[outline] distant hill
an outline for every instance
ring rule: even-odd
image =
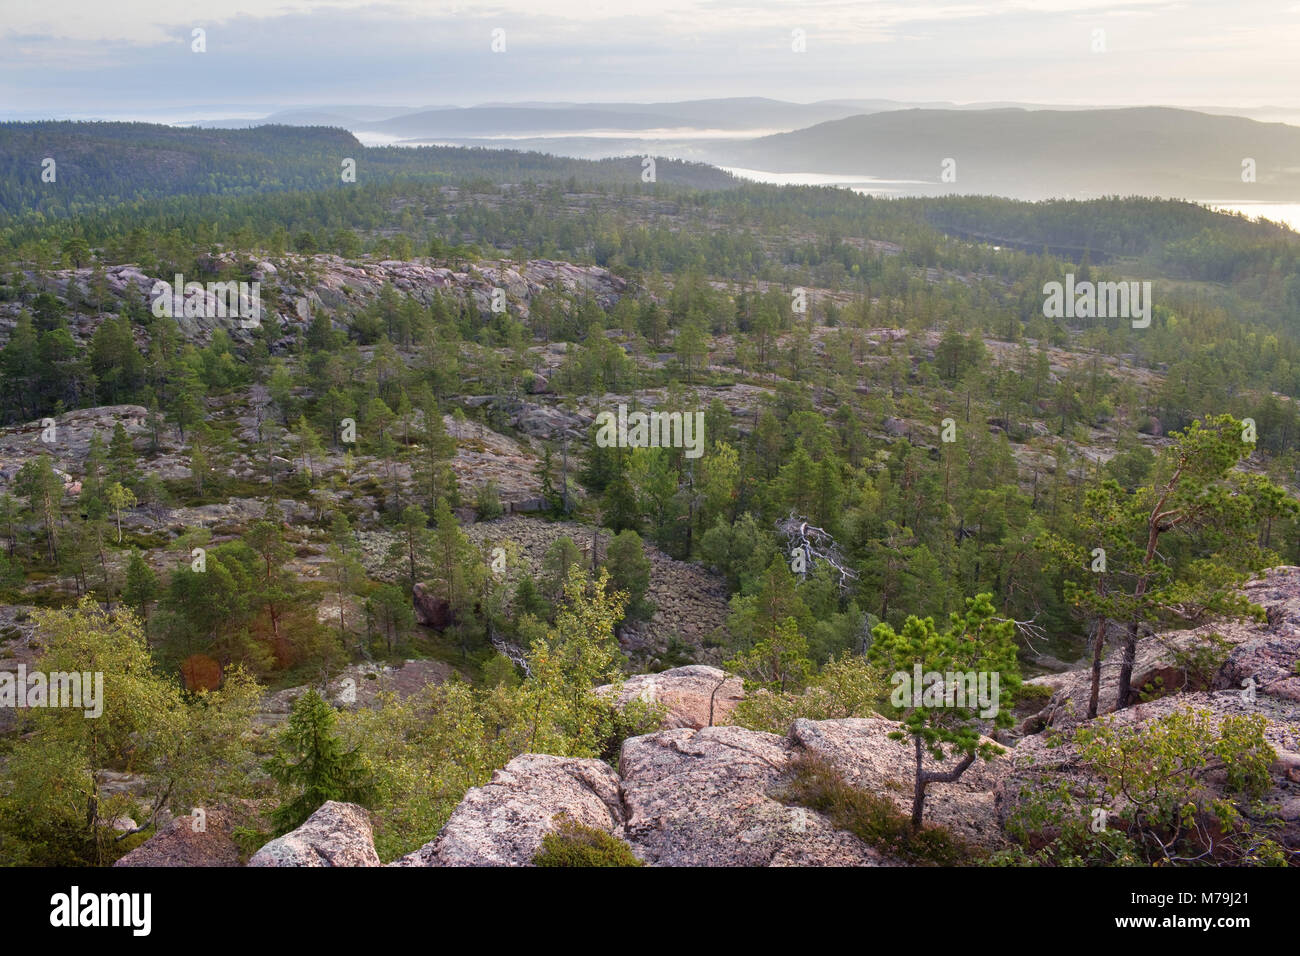
[[[596,162],[508,150],[473,150],[454,147],[367,148],[346,130],[320,127],[262,126],[249,129],[197,129],[135,123],[36,122],[0,124],[0,215],[34,214],[72,215],[136,200],[178,195],[224,195],[342,187],[342,160],[355,159],[358,183],[402,177],[452,182],[469,178],[503,183],[560,180],[641,186],[641,159],[629,158]],[[736,182],[726,173],[709,166],[664,159],[657,164],[656,182],[702,188],[730,188]],[[42,164],[46,158],[55,159],[55,182],[42,181]]]
[[[600,128],[623,129],[681,125],[681,120],[670,116],[651,113],[624,115],[613,111],[577,108],[535,109],[506,107],[437,110],[405,115],[382,121],[365,124],[361,127],[366,131],[381,132],[406,138],[436,138],[454,136],[479,136],[489,134],[520,134]]]
[[[773,171],[863,175],[888,180],[915,180],[928,185],[930,192],[989,193],[1027,199],[1133,194],[1195,198],[1300,199],[1300,127],[1165,108],[1096,110],[909,110],[882,112],[823,123],[805,130],[715,146],[708,158],[720,164]],[[941,164],[945,158],[956,159],[956,182],[940,182]],[[1256,183],[1241,182],[1242,159],[1256,160]]]
[[[486,103],[468,107],[434,106],[413,109],[349,106],[322,106],[278,111],[261,119],[235,119],[197,122],[193,125],[208,128],[244,128],[257,124],[324,125],[422,140],[539,134],[578,133],[594,129],[637,130],[652,128],[690,128],[732,130],[796,129],[877,109],[894,109],[909,105],[887,101],[828,101],[803,104],[758,97],[743,97],[655,103]]]

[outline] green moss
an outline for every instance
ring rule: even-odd
[[[645,864],[633,855],[629,844],[601,830],[580,824],[565,815],[556,817],[557,829],[543,837],[542,848],[534,855],[533,862],[538,867],[639,867]]]

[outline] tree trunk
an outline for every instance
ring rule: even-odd
[[[916,760],[916,770],[914,782],[914,793],[911,820],[911,828],[913,832],[917,832],[921,829],[926,784],[925,773],[922,766],[923,760],[923,746],[920,736],[914,736]]]
[[[911,821],[911,830],[918,833],[921,828],[925,790],[929,783],[936,782],[944,783],[956,781],[974,762],[976,755],[973,751],[967,753],[960,762],[952,770],[942,773],[923,770],[924,749],[920,735],[914,735],[916,758],[916,774],[914,786],[914,796]]]
[[[1094,640],[1091,674],[1091,686],[1087,718],[1092,719],[1097,716],[1097,711],[1102,657],[1103,653],[1106,619],[1097,619]]]
[[[1134,621],[1128,624],[1124,651],[1119,678],[1119,684],[1116,702],[1116,710],[1122,709],[1127,706],[1131,691],[1131,679],[1134,666],[1139,628],[1138,622]]]

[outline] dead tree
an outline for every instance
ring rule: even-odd
[[[840,590],[847,590],[851,581],[857,580],[857,575],[848,565],[833,537],[823,529],[812,525],[805,519],[792,513],[787,518],[777,522],[777,528],[786,538],[788,555],[792,558],[795,572],[805,577],[815,561],[821,561],[829,565],[839,576]]]

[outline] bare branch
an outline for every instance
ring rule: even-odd
[[[850,582],[857,579],[857,573],[850,568],[831,534],[821,528],[812,525],[805,519],[792,512],[787,518],[776,523],[777,529],[786,537],[788,555],[793,555],[797,549],[803,553],[805,570],[800,574],[803,578],[816,559],[829,565],[839,576],[840,590],[846,590]]]

